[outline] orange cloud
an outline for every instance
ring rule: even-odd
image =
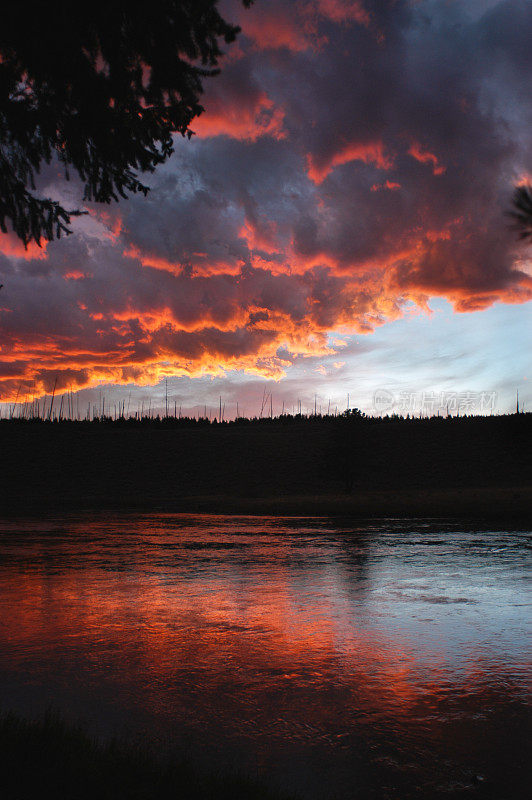
[[[14,233],[0,233],[0,253],[11,258],[29,260],[44,260],[47,256],[47,248],[48,242],[44,239],[40,247],[33,241],[26,247]]]
[[[188,323],[169,308],[142,312],[133,308],[119,312],[84,311],[86,322],[81,337],[88,338],[88,347],[80,347],[80,334],[62,338],[60,343],[49,335],[35,335],[13,341],[0,378],[0,397],[5,401],[13,400],[23,391],[38,397],[51,392],[54,385],[58,393],[71,388],[77,390],[102,383],[149,385],[156,383],[168,374],[198,377],[204,375],[222,375],[225,371],[240,370],[271,379],[280,379],[291,362],[277,353],[281,347],[304,356],[326,355],[333,352],[327,343],[326,333],[317,329],[310,319],[295,322],[287,313],[254,306],[242,307],[236,297],[223,316],[214,308],[195,308],[196,318]]]
[[[528,186],[532,185],[532,174],[528,172],[524,172],[519,175],[516,181],[515,186]]]
[[[373,192],[385,189],[387,189],[391,191],[395,191],[401,188],[401,185],[402,184],[388,180],[381,184],[376,184],[372,185],[371,190]]]
[[[81,280],[88,277],[85,273],[79,270],[73,270],[64,274],[64,280]]]
[[[423,164],[431,164],[433,169],[433,174],[438,176],[444,174],[446,171],[446,167],[440,163],[436,155],[425,149],[418,143],[414,141],[409,148],[408,152],[414,159]]]
[[[239,236],[245,240],[250,250],[259,249],[269,250],[271,248],[276,248],[277,244],[277,235],[278,229],[276,223],[263,217],[253,222],[247,218],[239,232]],[[276,249],[278,255],[280,251]]]
[[[164,271],[174,275],[186,274],[192,277],[206,277],[216,275],[238,275],[241,268],[240,264],[229,261],[221,261],[213,262],[206,253],[196,252],[192,253],[179,263],[172,262],[165,258],[154,254],[142,252],[136,245],[130,245],[122,251],[124,256],[139,261],[143,267]]]
[[[282,108],[275,107],[273,101],[262,91],[251,105],[243,107],[240,103],[232,104],[226,102],[222,99],[214,98],[206,103],[207,112],[194,121],[194,132],[201,137],[228,136],[239,140],[254,141],[263,136],[268,136],[278,140],[282,139],[287,135],[283,128],[284,112]]]
[[[393,168],[393,162],[390,157],[385,154],[384,146],[381,140],[362,144],[358,143],[348,144],[338,150],[332,155],[324,159],[315,157],[311,155],[307,155],[307,173],[310,179],[317,185],[321,184],[334,168],[353,161],[361,161],[367,164],[373,164],[380,169],[387,170]]]

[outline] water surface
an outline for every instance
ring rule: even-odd
[[[10,521],[0,524],[0,707],[35,716],[51,705],[99,735],[119,735],[153,742],[157,748],[178,747],[208,764],[230,765],[266,775],[268,780],[305,798],[525,797],[527,717],[531,701],[529,619],[530,533],[521,531],[471,531],[420,520],[343,524],[326,519],[165,515],[84,515],[36,521]]]

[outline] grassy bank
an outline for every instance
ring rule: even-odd
[[[202,773],[185,761],[175,757],[160,758],[149,751],[115,742],[104,744],[97,742],[81,729],[67,725],[55,716],[49,715],[41,721],[27,721],[11,714],[0,716],[0,796],[5,800],[34,800],[41,797],[62,800],[158,800],[174,798],[197,800],[282,800],[282,796],[258,781],[229,773]]]

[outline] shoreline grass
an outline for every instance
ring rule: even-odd
[[[290,800],[289,795],[283,795],[270,788],[261,780],[229,771],[202,771],[177,754],[159,756],[147,747],[134,746],[120,741],[100,742],[93,738],[81,727],[65,723],[61,717],[49,712],[41,720],[28,720],[8,711],[0,716],[0,796],[5,800],[34,800],[39,797],[53,797],[59,800],[160,800],[173,798],[187,800]]]

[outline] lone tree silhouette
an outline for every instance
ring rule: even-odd
[[[83,200],[109,203],[131,193],[148,193],[148,188],[137,178],[137,172],[151,172],[173,153],[172,133],[191,137],[190,122],[204,110],[199,102],[203,79],[219,73],[220,44],[233,42],[240,29],[221,17],[215,0],[150,0],[139,5],[128,0],[95,0],[81,5],[59,0],[52,5],[37,2],[23,18],[20,3],[9,0],[3,3],[0,31],[0,228],[5,234],[10,226],[24,244],[57,238],[70,231],[71,218],[83,212],[65,209],[59,201],[35,195],[35,177],[42,165],[56,161],[69,179],[69,169],[78,174],[85,187]],[[241,0],[247,8],[254,0]]]
[[[514,221],[514,228],[518,231],[520,239],[525,239],[532,240],[532,186],[528,185],[524,185],[516,187],[513,198],[513,208],[510,214]]]

